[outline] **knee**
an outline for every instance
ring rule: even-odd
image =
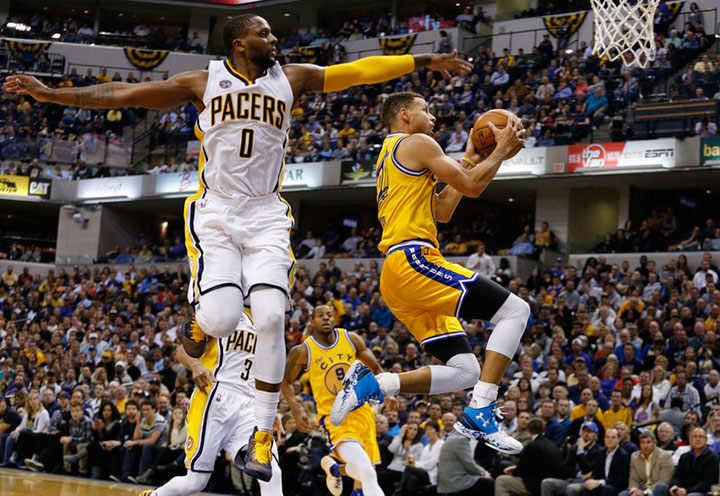
[[[511,293],[497,312],[493,317],[492,321],[496,323],[501,320],[519,320],[526,323],[530,315],[530,307],[528,303],[517,296]]]
[[[475,355],[468,353],[465,353],[456,355],[447,361],[446,365],[453,367],[456,371],[456,385],[458,390],[471,388],[476,384],[479,378],[481,370]]]
[[[196,314],[197,323],[204,332],[209,335],[216,338],[227,337],[236,330],[242,315],[242,305],[230,305],[218,306],[214,308],[210,306],[203,307],[201,303]]]
[[[275,311],[273,310],[262,316],[258,315],[256,319],[256,326],[259,333],[259,339],[263,336],[269,336],[282,335],[284,327],[284,315],[282,311]]]

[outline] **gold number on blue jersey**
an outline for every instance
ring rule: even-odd
[[[241,136],[239,152],[239,156],[242,158],[249,158],[252,156],[254,145],[254,130],[250,128],[246,128],[241,130]]]

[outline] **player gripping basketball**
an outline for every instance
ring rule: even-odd
[[[276,39],[265,19],[252,13],[231,18],[223,29],[223,40],[230,59],[211,61],[208,69],[182,73],[166,80],[134,84],[115,82],[80,88],[49,88],[31,76],[12,75],[4,83],[5,91],[30,95],[40,101],[80,107],[99,108],[139,107],[161,109],[192,102],[200,112],[195,133],[201,141],[198,192],[185,202],[186,242],[192,277],[188,297],[195,311],[184,333],[183,342],[189,355],[197,357],[204,351],[206,335],[223,339],[235,331],[245,303],[249,302],[258,332],[255,414],[258,431],[253,434],[244,466],[246,473],[264,480],[271,478],[272,428],[276,413],[285,361],[284,313],[288,304],[294,264],[289,235],[293,222],[289,206],[280,195],[291,111],[294,101],[303,93],[340,91],[356,85],[380,83],[424,67],[449,75],[448,70],[466,75],[473,65],[457,58],[456,53],[370,57],[325,68],[310,64],[289,64],[282,66],[276,61]]]
[[[344,381],[344,389],[336,398],[330,416],[333,424],[340,425],[348,413],[367,401],[402,392],[440,394],[474,387],[471,403],[454,427],[466,436],[481,439],[498,451],[513,454],[521,451],[522,445],[503,430],[498,422],[496,404],[498,385],[518,347],[530,313],[527,303],[497,284],[443,258],[438,249],[436,222],[448,222],[462,196],[478,197],[492,180],[502,162],[526,136],[518,118],[513,115],[502,131],[489,122],[497,143],[493,152],[484,160],[476,153],[471,138],[467,145],[462,167],[454,160],[447,156],[431,136],[435,121],[424,98],[416,93],[404,92],[390,95],[383,104],[381,118],[391,131],[384,142],[376,166],[378,215],[384,230],[379,249],[388,255],[381,270],[380,291],[394,315],[405,324],[424,349],[443,363],[403,373],[383,373],[375,376],[360,362],[353,363]],[[482,373],[459,319],[492,321],[494,329],[488,342]],[[439,194],[435,191],[438,178],[449,184]]]
[[[340,476],[343,472],[362,484],[362,492],[368,496],[382,496],[383,492],[378,484],[376,471],[372,465],[380,462],[380,454],[376,439],[375,417],[369,405],[364,405],[350,413],[341,425],[333,425],[329,422],[328,415],[338,392],[342,390],[342,382],[351,364],[357,358],[375,373],[381,372],[382,368],[373,355],[366,347],[364,340],[354,333],[333,326],[333,310],[325,305],[319,305],[314,309],[311,322],[312,333],[303,343],[292,348],[288,356],[282,388],[283,395],[288,403],[300,430],[307,432],[312,430],[307,413],[295,400],[293,383],[303,370],[308,370],[313,395],[317,404],[318,424],[325,433],[332,453],[345,463],[344,468],[334,463],[330,457],[326,457],[321,461],[327,475],[328,488],[334,496],[342,494],[342,480]]]
[[[187,474],[172,479],[158,489],[142,491],[139,496],[188,496],[202,491],[206,486],[213,471],[218,453],[223,449],[234,457],[246,446],[254,425],[252,410],[255,395],[254,380],[255,351],[258,342],[256,332],[250,316],[244,313],[236,331],[225,338],[210,338],[204,353],[199,360],[188,356],[182,348],[178,349],[176,357],[192,373],[196,388],[191,398],[187,419],[187,439],[185,447]],[[282,496],[281,469],[273,457],[272,466],[274,476],[269,482],[259,481],[261,494],[265,496]]]

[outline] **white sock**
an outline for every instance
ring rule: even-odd
[[[257,390],[255,393],[255,417],[258,430],[273,433],[273,424],[276,416],[280,394],[280,392],[270,392]]]
[[[212,473],[205,473],[189,471],[185,476],[175,477],[162,486],[156,489],[151,496],[188,496],[202,491],[206,487]]]
[[[497,399],[499,387],[495,384],[479,381],[478,381],[474,388],[470,405],[473,408],[482,408],[487,406]]]
[[[375,376],[378,381],[380,389],[384,396],[394,396],[400,393],[400,381],[399,374],[393,373],[385,372]]]
[[[366,496],[385,496],[377,481],[377,474],[368,455],[360,443],[350,441],[340,443],[335,450],[339,456],[346,463],[345,468],[346,473],[354,479],[362,483],[363,494]]]

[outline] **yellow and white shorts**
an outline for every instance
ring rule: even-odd
[[[467,292],[466,285],[477,280],[478,274],[460,265],[448,262],[432,244],[422,241],[410,241],[393,246],[389,251],[382,267],[380,282],[380,288],[382,296],[395,317],[405,324],[413,336],[423,345],[450,337],[464,335],[464,330],[458,319],[463,300]]]
[[[242,448],[246,447],[255,425],[254,410],[254,398],[217,382],[207,395],[197,388],[192,396],[187,417],[187,438],[185,446],[186,468],[195,472],[212,472],[219,452],[224,450],[234,456]]]
[[[203,295],[218,288],[230,286],[238,287],[246,299],[254,286],[263,285],[275,287],[289,294],[295,265],[295,259],[290,245],[289,232],[294,222],[289,204],[277,193],[258,197],[246,197],[241,200],[228,199],[202,189],[197,194],[188,198],[185,203],[185,233],[191,276],[188,292],[188,300],[193,304]]]

